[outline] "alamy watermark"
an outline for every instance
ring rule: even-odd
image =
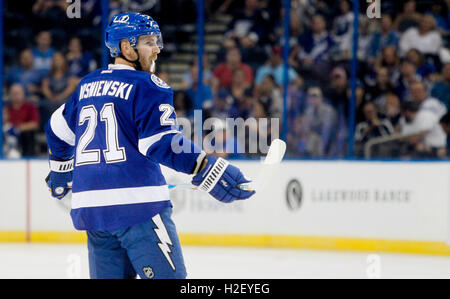
[[[369,254],[366,259],[367,266],[366,271],[366,276],[369,278],[373,279],[377,279],[381,278],[381,259],[379,255],[377,254]]]
[[[81,18],[81,0],[66,0],[67,3],[69,3],[68,8],[67,6],[66,13],[67,17],[71,19],[76,18]]]
[[[369,19],[377,18],[381,18],[381,0],[366,0],[369,4],[366,11],[366,14]]]
[[[77,254],[71,254],[67,256],[66,261],[67,265],[66,270],[66,277],[70,279],[82,278],[81,277],[81,256]]]
[[[271,140],[279,138],[280,128],[280,122],[279,118],[256,118],[250,117],[245,119],[241,118],[228,118],[222,119],[215,117],[207,118],[203,120],[203,114],[202,110],[194,110],[194,117],[193,121],[183,117],[177,118],[177,124],[172,126],[172,130],[180,131],[185,138],[191,139],[204,150],[210,153],[243,154],[267,154]],[[178,153],[189,153],[200,150],[197,148],[191,148],[190,144],[182,143],[181,134],[175,134],[171,144],[173,152]]]

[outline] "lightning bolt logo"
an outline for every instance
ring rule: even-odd
[[[166,258],[170,265],[174,271],[176,270],[175,266],[170,256],[171,250],[169,246],[173,246],[173,244],[170,238],[166,228],[159,214],[158,214],[152,218],[153,221],[156,226],[154,230],[160,241],[158,245],[161,251]]]

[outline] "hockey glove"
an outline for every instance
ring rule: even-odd
[[[49,174],[45,180],[51,192],[52,197],[56,198],[61,199],[66,196],[71,189],[72,176],[73,166],[73,159],[66,161],[62,161],[50,160],[50,170],[51,170]]]
[[[240,184],[248,183],[251,182],[247,180],[238,168],[230,164],[226,160],[212,156],[207,156],[207,162],[203,170],[193,177],[192,184],[198,186],[199,189],[210,193],[213,197],[222,202],[229,203],[235,200],[243,200],[252,196],[256,191],[248,191],[240,189]]]

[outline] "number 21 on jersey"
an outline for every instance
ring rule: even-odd
[[[83,106],[80,112],[78,125],[82,125],[86,122],[88,122],[86,129],[80,138],[76,150],[76,166],[100,163],[100,157],[101,153],[100,149],[93,149],[87,150],[88,145],[94,138],[96,129],[98,122],[98,113],[94,105]],[[105,159],[106,163],[114,163],[126,161],[126,155],[125,148],[119,146],[118,141],[118,126],[113,103],[105,103],[100,112],[100,121],[105,122],[106,134],[105,133],[107,149],[102,151]]]

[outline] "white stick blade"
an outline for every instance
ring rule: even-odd
[[[281,162],[284,156],[286,149],[286,144],[283,140],[279,139],[274,139],[271,144],[269,148],[268,153],[264,161],[264,164],[277,164]]]

